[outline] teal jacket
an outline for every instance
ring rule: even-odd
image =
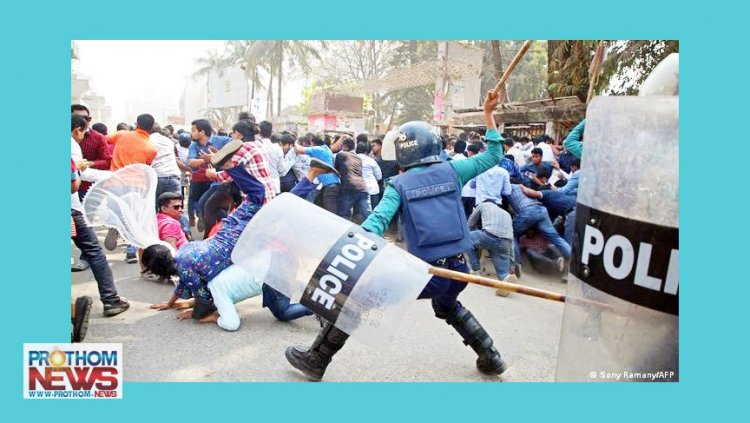
[[[503,139],[496,130],[488,130],[485,139],[488,143],[488,147],[485,152],[463,160],[449,162],[457,176],[461,187],[476,176],[497,165],[502,157],[503,150],[501,146]],[[362,225],[365,230],[382,236],[389,224],[400,208],[401,199],[396,189],[389,182],[384,191],[383,196],[378,205]],[[424,170],[427,166],[417,166],[410,169],[406,172],[417,172]]]
[[[563,144],[567,151],[577,158],[581,160],[582,152],[582,147],[583,147],[581,139],[583,135],[585,127],[586,119],[583,119],[568,135],[565,140]]]

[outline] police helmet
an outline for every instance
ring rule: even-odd
[[[442,144],[440,136],[436,133],[431,125],[422,121],[412,121],[404,124],[394,131],[389,131],[384,138],[381,153],[384,160],[391,160],[395,159],[401,167],[406,168],[419,165],[423,165],[441,162],[440,155],[442,148]]]

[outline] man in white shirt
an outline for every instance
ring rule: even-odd
[[[454,147],[454,155],[452,156],[452,160],[464,160],[468,157],[464,154],[467,147],[467,142],[459,139],[455,144]]]
[[[157,148],[157,154],[151,164],[158,176],[155,199],[156,210],[159,212],[158,201],[159,196],[166,192],[172,192],[177,194],[181,194],[181,171],[177,164],[176,147],[175,142],[171,139],[161,134],[159,126],[155,124],[149,137],[149,141]],[[189,223],[189,219],[186,213],[182,213],[179,220],[182,228],[186,235],[190,234]]]
[[[519,145],[516,145],[518,149],[524,152],[530,152],[530,150],[534,147],[529,137],[525,136],[524,136],[519,139]]]
[[[380,193],[380,189],[378,183],[382,178],[382,172],[380,167],[374,159],[368,155],[370,148],[370,144],[366,141],[359,141],[356,145],[356,150],[357,155],[362,161],[362,175],[366,185],[371,207],[372,209],[377,202],[377,198]]]
[[[532,138],[535,148],[540,148],[542,151],[542,162],[551,162],[555,161],[554,155],[550,145],[545,142],[545,138],[542,136]]]
[[[156,192],[156,199],[164,192],[171,192],[180,193],[180,177],[181,173],[177,164],[177,160],[175,152],[175,143],[169,138],[160,133],[158,125],[155,125],[149,137],[149,141],[157,148],[157,154],[151,164],[157,174],[158,180]]]
[[[514,143],[510,138],[506,138],[504,142],[505,154],[508,155],[508,154],[513,156],[513,160],[517,166],[521,166],[527,163],[524,155],[516,143]]]
[[[280,145],[271,141],[272,131],[272,123],[268,121],[261,121],[259,125],[260,135],[261,139],[260,142],[267,154],[269,159],[269,163],[268,170],[272,185],[277,195],[281,193],[280,176],[285,174],[288,170],[284,158],[284,154]]]

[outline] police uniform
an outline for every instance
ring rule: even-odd
[[[430,125],[424,122],[410,122],[403,125],[392,135],[396,158],[400,166],[409,170],[390,180],[379,205],[362,225],[364,229],[382,235],[391,219],[398,213],[402,221],[403,235],[409,252],[432,265],[465,273],[470,272],[462,254],[473,247],[461,199],[461,188],[465,182],[496,165],[502,156],[501,138],[494,129],[488,132],[490,147],[487,152],[453,164],[440,159],[441,141]],[[480,371],[490,374],[501,374],[506,368],[492,340],[473,315],[457,301],[458,294],[466,287],[465,283],[433,276],[420,294],[419,299],[430,298],[436,316],[454,327],[464,340],[478,355],[477,366]],[[348,335],[331,324],[326,324],[311,347],[307,349],[291,347],[285,352],[288,361],[312,380],[320,380],[333,355],[344,345]]]

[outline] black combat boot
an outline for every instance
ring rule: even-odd
[[[301,371],[312,381],[321,381],[328,364],[331,362],[333,355],[342,348],[349,336],[349,335],[327,322],[309,349],[297,347],[290,347],[286,349],[285,356],[291,365]]]
[[[465,345],[469,345],[478,355],[476,363],[477,367],[482,373],[500,375],[506,370],[507,366],[496,349],[493,345],[493,341],[471,312],[465,308],[461,308],[456,314],[447,317],[446,322],[454,327],[458,333],[462,336]]]

